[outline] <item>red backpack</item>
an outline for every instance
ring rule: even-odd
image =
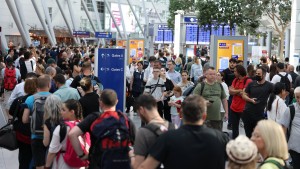
[[[16,71],[14,67],[10,69],[11,68],[6,67],[4,71],[4,88],[5,90],[9,90],[10,91],[14,89],[17,83],[16,75]]]
[[[61,151],[59,155],[58,153],[58,158],[60,154],[62,155],[65,162],[68,166],[76,168],[83,167],[87,167],[89,163],[88,160],[82,160],[78,157],[76,152],[75,151],[69,138],[67,138],[66,143],[66,149],[65,151]],[[82,149],[85,154],[88,154],[91,143],[90,138],[90,134],[88,133],[85,134],[79,137],[80,142],[81,146]],[[66,136],[67,132],[67,130],[66,126],[69,126],[70,128],[69,132],[73,127],[75,127],[77,123],[76,121],[65,121],[64,124],[60,124],[61,129],[60,130],[60,141],[62,142]]]

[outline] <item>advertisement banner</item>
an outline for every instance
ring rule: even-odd
[[[244,60],[244,40],[218,40],[217,43],[217,65],[216,70],[222,71],[229,67],[229,60],[232,58],[234,58],[238,60]]]
[[[117,40],[116,43],[116,47],[118,48],[122,48],[126,49],[127,47],[127,40]]]
[[[95,66],[95,70],[96,74],[99,78],[102,84],[104,89],[111,89],[115,90],[118,96],[118,100],[117,109],[123,112],[125,111],[125,86],[126,88],[125,81],[125,68],[126,54],[125,49],[115,49],[103,48],[99,48],[96,53]]]
[[[119,7],[117,3],[111,3],[111,10],[114,17],[116,21],[116,25],[114,24],[111,18],[110,19],[110,27],[112,32],[116,32],[117,31],[116,27],[117,25],[118,26],[121,32],[123,31],[122,22],[122,18],[124,21],[126,29],[126,32],[135,32],[136,24],[136,22],[133,14],[131,10],[129,5],[123,4],[121,4],[122,11],[123,15],[123,19],[122,17],[120,12]]]
[[[143,60],[144,52],[144,40],[142,39],[130,39],[129,42],[129,51],[128,49],[129,55],[129,59],[128,59],[131,64],[131,60],[134,56],[137,60],[138,61]]]

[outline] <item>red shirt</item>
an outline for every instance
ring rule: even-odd
[[[244,109],[246,102],[240,95],[234,95],[232,101],[230,108],[235,112],[242,113]],[[244,90],[252,80],[249,78],[245,76],[244,78],[240,80],[241,79],[235,78],[233,81],[231,86],[235,89],[239,89]]]

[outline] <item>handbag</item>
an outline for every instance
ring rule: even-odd
[[[14,117],[10,120],[8,120],[8,123],[0,129],[0,147],[2,147],[11,151],[18,149],[18,144],[17,140],[16,133],[13,128],[13,124],[16,118],[18,111],[18,109],[15,109],[13,116]]]
[[[11,122],[10,122],[4,126],[0,129],[0,147],[2,147],[11,151],[18,149],[18,145],[16,137],[16,133],[13,129]]]

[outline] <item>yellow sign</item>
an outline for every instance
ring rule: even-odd
[[[131,59],[134,57],[135,57],[137,61],[143,60],[144,52],[144,40],[137,40],[132,39],[130,40],[129,41],[129,48],[128,53],[129,51],[128,57],[129,55],[129,60],[131,63]]]
[[[217,53],[217,65],[216,70],[224,70],[229,67],[229,60],[232,58],[234,58],[238,60],[244,60],[244,40],[218,40]]]

